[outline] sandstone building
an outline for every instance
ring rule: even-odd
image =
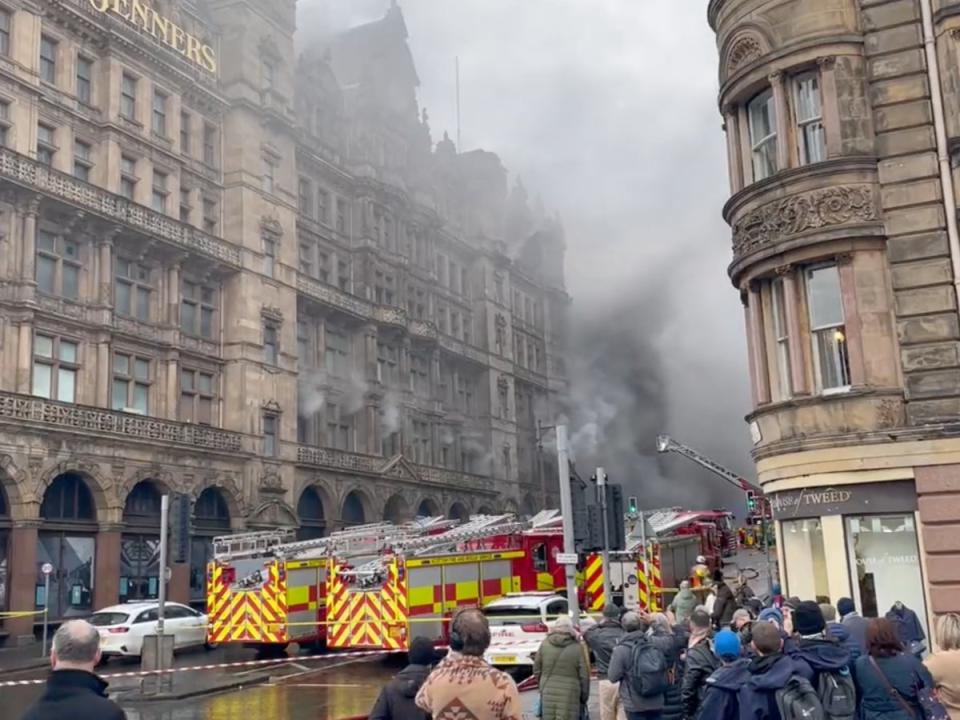
[[[723,211],[733,233],[733,260],[728,270],[745,308],[754,409],[749,418],[759,479],[774,504],[785,592],[804,597],[854,597],[865,615],[885,614],[897,599],[914,608],[927,625],[936,613],[960,610],[960,322],[957,299],[960,265],[956,192],[960,143],[960,2],[950,0],[710,0],[707,13],[719,47],[719,98],[728,146],[731,196]]]
[[[435,145],[415,94],[418,82],[401,11],[394,3],[382,19],[294,52],[294,0],[20,0],[0,0],[0,611],[48,607],[54,620],[123,600],[156,596],[159,498],[165,491],[187,501],[190,535],[174,553],[171,599],[202,602],[210,536],[234,530],[292,525],[306,538],[352,522],[504,510],[530,512],[547,502],[554,468],[538,449],[538,424],[551,425],[565,395],[563,237],[559,224],[530,211],[521,186],[510,191],[498,156],[482,151],[460,153],[447,138]],[[0,624],[7,640],[31,633],[30,617]],[[50,598],[44,598],[41,565],[53,565]]]

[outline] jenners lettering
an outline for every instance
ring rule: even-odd
[[[140,0],[90,0],[91,6],[98,12],[116,14],[144,32],[170,47],[195,64],[212,73],[217,71],[216,57],[214,49],[186,31],[171,20],[161,15],[148,4]]]

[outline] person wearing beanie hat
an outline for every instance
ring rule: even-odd
[[[761,611],[758,617],[758,622],[766,622],[775,624],[780,630],[783,630],[784,620],[783,614],[777,607],[770,607]]]
[[[408,666],[402,670],[388,683],[383,688],[369,716],[369,720],[429,720],[430,714],[420,709],[415,703],[417,693],[430,673],[432,665],[436,662],[436,655],[432,641],[425,637],[417,637],[412,640],[408,654]]]
[[[837,608],[841,625],[850,633],[850,642],[856,646],[860,655],[866,654],[867,649],[866,634],[869,621],[861,616],[856,610],[855,602],[850,598],[845,597],[839,599],[837,603]]]
[[[728,664],[737,660],[740,656],[742,647],[739,635],[729,629],[723,629],[716,633],[713,644],[715,653],[723,663]]]
[[[599,680],[598,684],[600,720],[616,720],[618,715],[623,716],[619,694],[619,683],[613,683],[608,678],[608,670],[613,650],[626,633],[620,622],[620,606],[608,604],[603,608],[601,621],[584,633],[584,639],[594,656],[594,668],[597,672]]]
[[[796,661],[800,674],[808,679],[814,688],[820,687],[821,676],[828,675],[834,687],[842,687],[852,704],[855,692],[851,675],[851,654],[849,649],[832,638],[825,636],[826,624],[820,607],[815,601],[803,601],[797,603],[792,613],[794,638],[785,643],[785,652]]]
[[[821,637],[825,629],[825,621],[820,606],[816,603],[812,601],[802,601],[793,610],[793,622],[794,632],[804,638]]]

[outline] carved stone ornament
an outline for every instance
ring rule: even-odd
[[[261,219],[261,228],[263,232],[278,236],[283,234],[282,226],[278,219],[270,216],[264,215]]]
[[[761,57],[763,53],[762,47],[758,39],[751,35],[745,35],[734,42],[728,55],[727,64],[727,74],[733,73],[736,69]]]
[[[773,245],[804,231],[849,223],[874,221],[878,219],[878,212],[871,186],[836,186],[793,196],[763,205],[733,223],[733,243],[734,255],[739,258],[766,246]]]
[[[280,475],[273,469],[268,467],[261,476],[260,481],[260,492],[262,495],[285,494]]]
[[[497,377],[497,385],[499,390],[505,390],[509,389],[509,382],[508,377],[502,374]]]
[[[495,319],[495,323],[496,327],[502,329],[506,327],[507,323],[505,316],[501,313],[497,313]]]

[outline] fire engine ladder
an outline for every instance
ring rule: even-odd
[[[290,540],[294,537],[294,530],[287,528],[275,530],[252,532],[213,537],[213,552],[214,558],[221,560],[235,557],[268,554],[275,548]]]
[[[511,513],[502,515],[475,516],[463,525],[453,528],[442,534],[411,539],[399,543],[395,550],[416,555],[421,555],[440,551],[460,543],[495,535],[508,534],[520,532],[529,528],[531,523],[517,520]]]
[[[677,442],[667,435],[659,435],[657,439],[657,450],[661,453],[674,452],[687,458],[721,477],[744,492],[753,491],[761,495],[763,494],[762,489],[746,480],[737,474],[689,447]]]

